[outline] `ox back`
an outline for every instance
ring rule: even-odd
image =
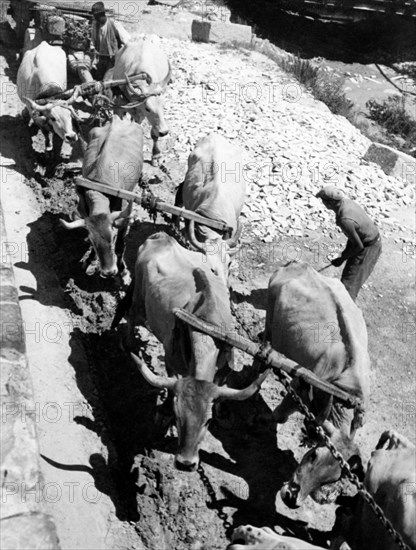
[[[61,47],[49,45],[45,40],[36,47],[25,52],[17,74],[17,90],[19,98],[23,101],[25,97],[34,100],[41,94],[46,97],[60,92],[66,90],[67,86],[67,63],[65,53]]]
[[[243,160],[242,151],[223,137],[212,132],[198,141],[188,160],[188,167],[182,189],[182,201],[185,208],[196,212],[208,218],[222,221],[233,228],[233,236],[237,228],[237,222],[242,210],[246,197],[246,182],[243,175]],[[196,237],[201,241],[219,237],[211,228],[196,225]]]
[[[273,348],[312,371],[319,377],[336,385],[367,402],[369,387],[369,359],[367,349],[367,332],[365,323],[361,312],[351,299],[344,287],[338,280],[322,276],[307,264],[292,262],[276,271],[271,277],[269,283],[265,338],[270,340]],[[334,422],[335,427],[340,427],[341,418],[332,418],[332,410],[329,419]],[[314,412],[321,413],[318,407]]]
[[[223,326],[226,331],[232,327],[232,319],[228,291],[221,278],[211,272],[202,254],[184,249],[171,237],[164,233],[157,233],[151,237],[140,247],[136,264],[133,303],[129,316],[129,326],[146,323],[159,340],[164,344],[167,355],[167,367],[171,373],[179,373],[183,375],[195,375],[195,372],[186,372],[184,363],[170,364],[169,357],[173,354],[175,319],[172,310],[176,307],[189,309],[192,303],[194,312],[198,310],[204,320]],[[195,269],[202,269],[206,275],[209,286],[209,293],[195,274]]]
[[[143,132],[141,127],[133,121],[126,119],[121,119],[115,114],[112,121],[103,127],[92,129],[89,135],[89,142],[84,157],[82,173],[84,177],[115,188],[132,191],[139,180],[142,172],[143,162]]]
[[[125,79],[125,74],[134,75],[143,72],[147,74],[151,78],[152,82],[160,82],[165,78],[169,71],[169,63],[166,55],[160,47],[149,39],[145,39],[135,42],[130,42],[124,46],[117,52],[113,74],[113,79]],[[123,91],[126,91],[125,87],[122,87]],[[144,85],[144,90],[147,88]]]
[[[144,79],[132,82],[132,84],[119,86],[123,97],[118,99],[120,105],[127,103],[126,109],[139,124],[146,118],[151,126],[151,136],[153,141],[152,160],[156,162],[161,153],[158,144],[159,137],[167,136],[169,130],[164,117],[163,100],[161,96],[170,80],[171,73],[168,58],[159,45],[154,43],[150,38],[128,43],[118,51],[115,60],[115,64],[112,74],[108,73],[105,78],[123,79],[127,76],[131,76],[141,74],[146,75]],[[127,106],[136,103],[135,107]]]

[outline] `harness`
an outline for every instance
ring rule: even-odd
[[[164,79],[157,83],[152,83],[148,74],[143,72],[138,75],[135,75],[134,80],[145,80],[147,84],[153,88],[146,93],[139,89],[141,93],[138,93],[137,89],[133,87],[132,82],[133,79],[125,73],[126,83],[126,88],[133,97],[137,98],[137,101],[131,101],[131,97],[127,95],[125,90],[121,90],[122,95],[126,99],[128,103],[124,105],[118,105],[120,108],[128,110],[141,106],[148,98],[162,95],[165,91],[166,87],[171,80],[171,67],[169,62],[168,67],[168,74]]]

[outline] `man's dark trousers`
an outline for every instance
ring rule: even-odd
[[[344,285],[352,298],[355,301],[361,288],[372,272],[381,253],[382,248],[380,236],[376,242],[366,247],[356,256],[347,260],[345,267],[342,274],[341,281]]]

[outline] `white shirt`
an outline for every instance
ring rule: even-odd
[[[109,55],[107,44],[106,36],[108,31],[108,17],[106,23],[98,29],[99,35],[99,42],[100,46],[98,54],[102,55]],[[131,40],[130,34],[126,31],[121,23],[113,19],[114,26],[119,34],[120,40],[123,45]],[[96,47],[97,39],[97,26],[94,20],[92,28],[92,43],[94,47]]]

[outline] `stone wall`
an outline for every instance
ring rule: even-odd
[[[31,379],[26,355],[24,330],[13,270],[8,257],[8,245],[1,206],[0,207],[0,228],[2,240],[1,249],[0,276],[1,338],[0,356],[1,426],[0,444],[1,450],[1,522],[0,545],[3,550],[27,550],[34,549],[51,550],[60,548],[53,519],[43,512],[42,495],[43,481],[39,461],[39,448],[35,420],[35,406]]]

